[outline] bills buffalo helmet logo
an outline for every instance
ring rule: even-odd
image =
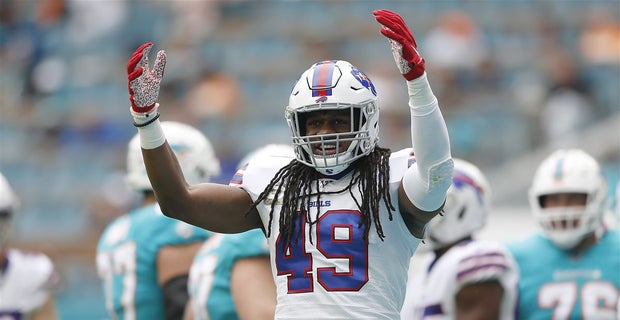
[[[364,87],[371,91],[373,95],[377,96],[376,90],[373,84],[368,76],[363,72],[355,67],[352,67],[351,73]]]
[[[314,101],[317,103],[323,103],[327,101],[327,96],[322,96],[320,97]]]

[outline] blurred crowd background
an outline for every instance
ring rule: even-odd
[[[62,319],[102,319],[106,317],[100,285],[94,270],[96,241],[106,223],[135,206],[138,198],[124,184],[126,144],[135,131],[129,112],[125,64],[136,47],[148,41],[167,51],[168,62],[160,96],[162,119],[187,122],[199,128],[210,138],[225,169],[217,181],[227,183],[238,160],[255,147],[268,143],[289,143],[289,133],[283,115],[290,90],[301,73],[317,60],[346,59],[366,72],[378,88],[381,109],[381,145],[396,149],[410,145],[406,87],[396,68],[388,46],[370,12],[384,7],[401,13],[414,32],[450,131],[453,155],[476,163],[489,175],[498,215],[505,208],[522,208],[522,214],[528,215],[526,190],[538,162],[556,147],[581,147],[600,160],[610,184],[610,197],[614,194],[620,174],[620,1],[571,1],[567,0],[373,1],[304,1],[180,0],[176,1],[80,0],[0,0],[0,167],[23,201],[13,229],[14,246],[40,250],[52,256],[63,278],[57,297]]]

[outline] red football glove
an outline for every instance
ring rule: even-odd
[[[400,15],[394,12],[384,9],[372,11],[375,18],[382,26],[381,33],[389,39],[392,52],[398,68],[405,79],[409,81],[419,77],[425,72],[425,61],[419,54],[417,50],[417,45],[412,33]]]
[[[132,55],[127,64],[128,84],[128,88],[132,114],[137,118],[148,117],[148,114],[155,110],[161,83],[163,77],[166,60],[166,54],[164,50],[160,50],[157,54],[153,69],[149,69],[149,61],[148,56],[153,44],[149,42],[140,46]]]

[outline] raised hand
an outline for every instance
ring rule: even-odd
[[[390,43],[392,52],[398,68],[405,79],[409,81],[420,77],[425,71],[425,62],[418,52],[416,42],[409,28],[400,15],[390,10],[383,9],[372,11],[375,18],[382,26],[381,33],[388,38]]]
[[[136,120],[141,119],[148,121],[151,113],[156,110],[156,105],[166,62],[166,54],[164,50],[160,50],[157,55],[153,68],[149,69],[149,62],[148,55],[153,45],[150,41],[138,47],[132,55],[127,64],[128,84],[129,96],[131,104],[131,110]]]

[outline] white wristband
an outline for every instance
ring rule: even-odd
[[[158,119],[145,126],[138,128],[140,139],[142,149],[153,149],[158,147],[164,144],[166,140],[163,129],[162,128],[161,123]]]

